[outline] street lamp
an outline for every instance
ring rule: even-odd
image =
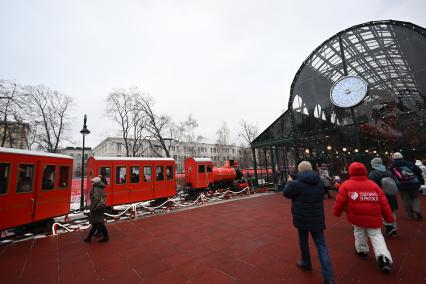
[[[84,207],[84,168],[85,170],[84,163],[85,159],[84,158],[85,140],[85,136],[89,134],[90,134],[90,132],[87,128],[86,121],[87,123],[87,116],[85,113],[84,117],[84,121],[83,128],[80,132],[83,136],[82,158],[81,180],[81,189],[80,206],[80,210],[83,211]]]

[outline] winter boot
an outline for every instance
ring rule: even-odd
[[[381,270],[382,271],[388,274],[391,272],[391,264],[389,259],[384,256],[380,256],[378,259],[379,266]]]
[[[385,235],[386,237],[390,237],[394,235],[395,235],[397,230],[396,229],[393,225],[388,225],[384,226],[386,227]]]
[[[355,253],[361,258],[365,260],[368,260],[369,256],[368,258],[368,252],[357,252],[355,249]]]

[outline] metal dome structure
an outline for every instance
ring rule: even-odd
[[[416,155],[424,155],[426,151],[426,74],[426,30],[412,23],[390,20],[369,22],[351,27],[336,34],[325,41],[310,54],[298,70],[291,85],[288,109],[253,141],[251,145],[253,149],[263,149],[263,157],[269,165],[273,164],[273,170],[283,168],[285,176],[300,159],[312,160],[316,165],[326,163],[337,171],[362,154],[388,156],[394,151],[401,151]],[[367,83],[367,94],[361,103],[353,107],[343,108],[334,104],[330,98],[331,89],[336,82],[348,76],[358,77]]]

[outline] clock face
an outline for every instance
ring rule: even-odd
[[[361,78],[357,76],[347,76],[342,78],[336,82],[331,89],[330,94],[330,99],[336,106],[345,108],[354,106],[358,104],[363,100],[367,93],[367,83]]]

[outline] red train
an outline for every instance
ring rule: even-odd
[[[71,181],[73,158],[65,155],[35,152],[25,150],[4,148],[0,147],[0,231],[5,229],[35,222],[69,213],[70,209],[71,185]]]
[[[242,177],[242,173],[238,169],[238,164],[232,160],[224,164],[224,167],[214,167],[212,159],[206,158],[187,158],[184,163],[185,173],[185,177],[186,187],[192,190],[197,190],[209,188],[226,187],[243,188],[247,186],[247,182]]]
[[[176,195],[175,162],[172,158],[139,158],[117,157],[89,157],[87,164],[87,190],[92,188],[91,179],[96,176],[101,176],[106,184],[105,190],[107,195],[107,206],[109,206],[170,197]],[[86,200],[90,201],[87,191]]]
[[[0,231],[10,228],[28,224],[70,213],[71,181],[73,158],[64,155],[5,148],[0,148]],[[172,197],[176,195],[175,161],[169,158],[90,157],[87,163],[86,196],[85,200],[90,202],[89,190],[92,186],[91,179],[96,176],[101,176],[106,184],[107,202],[108,206]],[[234,186],[242,188],[248,185],[240,179],[243,175],[229,164],[222,168],[215,168],[211,159],[190,158],[185,161],[186,174],[185,175],[186,187],[193,192],[204,189],[222,186]]]

